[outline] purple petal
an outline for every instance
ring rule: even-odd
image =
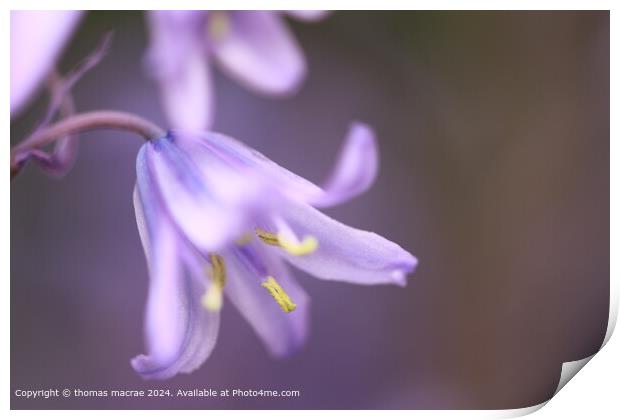
[[[337,280],[367,285],[380,284],[395,284],[403,286],[406,284],[406,275],[412,272],[417,264],[417,259],[398,245],[374,233],[352,228],[329,217],[310,206],[303,204],[290,204],[280,215],[293,231],[300,236],[313,235],[318,241],[318,248],[312,253],[301,256],[293,256],[283,250],[277,249],[279,253],[292,264],[318,278],[330,280]]]
[[[319,21],[327,17],[330,13],[330,11],[322,10],[289,10],[285,12],[290,16],[301,21],[310,22],[314,22]]]
[[[188,240],[205,253],[217,251],[243,234],[258,207],[263,206],[265,194],[263,186],[225,166],[221,160],[213,158],[207,161],[205,156],[197,156],[190,144],[196,140],[183,136],[175,136],[174,139],[164,138],[144,145],[148,166],[158,191],[172,219]]]
[[[188,338],[184,348],[184,356],[179,362],[179,371],[183,373],[189,373],[200,367],[208,358],[211,354],[216,344],[219,329],[220,317],[220,311],[210,311],[205,309],[201,302],[202,297],[206,291],[208,279],[205,274],[205,269],[206,265],[203,260],[199,258],[189,249],[185,249],[184,254],[184,260],[189,273],[191,277],[192,315],[193,322],[188,331]]]
[[[79,20],[82,12],[78,11],[11,11],[10,18],[10,41],[11,45],[10,60],[10,72],[11,84],[10,101],[11,115],[17,114],[25,105],[43,80],[52,69],[64,45],[69,38]]]
[[[219,39],[212,40],[214,57],[219,65],[236,80],[247,87],[266,94],[285,94],[296,90],[305,76],[306,70],[305,60],[301,50],[291,33],[276,12],[253,11],[251,12],[236,12],[230,13],[230,31]]]
[[[150,200],[145,200],[139,196],[147,196],[142,188],[143,192],[135,195],[134,201],[139,230],[143,242],[148,263],[150,282],[145,317],[145,332],[148,351],[148,356],[139,356],[132,361],[133,368],[146,377],[150,377],[159,373],[162,367],[173,366],[178,359],[185,337],[185,333],[189,321],[187,311],[187,302],[184,290],[177,239],[173,227],[164,217],[150,218],[144,219],[145,214],[153,214],[158,211]],[[141,181],[139,176],[138,180],[139,190]]]
[[[157,202],[148,174],[140,169],[144,157],[139,157],[139,169],[138,186],[134,191],[134,203],[138,228],[149,266],[150,284],[145,319],[145,330],[147,342],[148,355],[140,355],[131,360],[132,367],[145,379],[165,379],[173,376],[180,372],[188,373],[199,367],[209,356],[215,344],[219,327],[219,313],[204,310],[200,303],[200,298],[206,290],[204,271],[197,262],[199,258],[183,247],[166,216],[158,207]],[[185,262],[190,278],[181,273],[181,259]]]
[[[232,138],[218,133],[210,132],[202,135],[201,138],[203,142],[203,151],[208,150],[210,154],[216,154],[227,160],[231,165],[236,166],[238,170],[254,177],[259,177],[270,180],[273,185],[277,185],[286,195],[290,195],[294,198],[298,198],[302,199],[307,196],[320,195],[321,189],[309,181],[280,166],[259,152]]]
[[[314,197],[308,197],[308,202],[317,207],[324,207],[336,205],[345,202],[367,190],[375,180],[378,170],[378,155],[375,137],[374,133],[370,127],[361,123],[353,123],[344,144],[337,163],[322,192]]]
[[[205,15],[199,12],[181,11],[151,11],[148,16],[151,39],[147,58],[148,70],[159,82],[164,108],[173,127],[191,130],[204,130],[213,123],[213,89],[209,65],[203,39],[205,35],[201,30]]]
[[[152,353],[148,355],[140,355],[131,360],[132,367],[145,379],[167,379],[179,373],[189,373],[197,369],[205,362],[212,352],[216,343],[220,320],[220,313],[208,311],[202,307],[199,298],[205,293],[204,274],[201,279],[202,284],[198,282],[198,278],[185,278],[185,293],[183,297],[185,304],[186,318],[184,339],[177,350],[176,357],[167,362],[155,358]]]
[[[278,165],[263,155],[239,142],[223,135],[210,133],[203,136],[206,143],[231,159],[235,159],[238,165],[249,169],[271,181],[272,185],[277,185],[283,194],[293,200],[299,200],[320,207],[327,207],[342,203],[366,191],[372,184],[377,175],[378,167],[378,155],[374,132],[370,127],[362,123],[353,123],[348,133],[338,160],[335,167],[324,188],[319,187],[305,179]]]
[[[293,352],[303,345],[308,333],[309,315],[309,299],[306,294],[290,274],[288,269],[276,254],[254,242],[224,254],[228,276],[225,293],[258,335],[265,345],[270,354],[277,357],[285,356]],[[261,285],[267,275],[273,276],[298,307],[290,313],[285,313]]]

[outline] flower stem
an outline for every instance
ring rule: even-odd
[[[68,135],[98,129],[117,129],[132,132],[141,136],[146,140],[151,140],[165,136],[165,131],[151,122],[131,113],[104,110],[76,114],[44,128],[38,130],[13,148],[11,152],[11,179],[17,174],[25,162],[18,159],[18,155],[49,144]]]

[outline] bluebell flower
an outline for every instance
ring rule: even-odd
[[[204,130],[211,125],[213,118],[214,89],[211,74],[212,63],[217,65],[221,70],[241,84],[253,91],[268,95],[282,95],[294,92],[300,85],[306,74],[306,65],[303,52],[282,18],[283,13],[274,11],[151,11],[148,15],[150,42],[147,58],[147,68],[158,82],[164,107],[171,126],[192,130]],[[328,13],[321,11],[287,11],[288,15],[304,21],[317,21]]]
[[[352,228],[325,215],[315,208],[337,205],[365,191],[374,180],[378,167],[377,150],[373,132],[369,127],[358,123],[351,127],[335,169],[323,189],[279,166],[256,151],[231,138],[216,133],[194,134],[187,132],[170,132],[165,137],[143,144],[137,159],[137,181],[134,196],[137,223],[149,266],[150,283],[145,318],[147,353],[132,359],[132,367],[145,378],[166,379],[180,372],[192,372],[207,359],[215,344],[220,322],[220,312],[225,298],[237,308],[274,356],[286,356],[304,343],[308,328],[308,297],[292,276],[286,262],[319,278],[367,285],[386,284],[405,285],[407,274],[413,271],[417,263],[416,258],[396,244],[374,233]]]

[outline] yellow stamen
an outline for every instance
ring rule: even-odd
[[[226,281],[226,274],[224,260],[222,257],[216,254],[212,253],[210,256],[212,268],[212,279],[215,284],[221,289],[223,289]]]
[[[258,237],[265,243],[269,245],[281,247],[291,254],[296,256],[300,256],[312,253],[318,248],[318,241],[314,236],[308,235],[303,238],[301,242],[294,242],[287,239],[285,235],[272,233],[259,228],[254,229]]]
[[[229,34],[231,25],[230,18],[226,12],[220,11],[213,11],[209,12],[209,16],[207,24],[207,32],[210,39],[215,40],[221,40]]]
[[[223,295],[221,290],[214,285],[212,283],[208,288],[206,293],[202,296],[201,303],[204,308],[212,312],[216,312],[222,309],[223,303]]]
[[[211,281],[207,290],[201,300],[202,305],[208,310],[213,312],[218,311],[221,309],[223,302],[223,291],[226,281],[226,273],[224,259],[220,256],[216,254],[210,254],[211,268],[208,273]]]
[[[268,291],[284,312],[289,313],[296,309],[297,305],[293,303],[291,299],[273,277],[269,276],[265,282],[261,283],[261,286],[267,289]]]
[[[318,240],[313,236],[304,236],[301,242],[297,243],[292,242],[287,240],[282,234],[278,234],[278,240],[281,247],[291,254],[296,256],[300,256],[312,253],[317,249],[318,245]]]
[[[269,245],[276,246],[280,246],[277,236],[277,235],[259,228],[255,229],[256,234],[260,240]]]

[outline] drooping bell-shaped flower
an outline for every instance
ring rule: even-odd
[[[193,130],[204,130],[211,125],[213,118],[213,86],[211,74],[211,62],[215,64],[228,75],[249,89],[267,95],[281,95],[293,92],[298,88],[306,73],[305,59],[302,51],[284,21],[280,12],[268,11],[153,11],[148,14],[150,45],[147,56],[148,70],[159,82],[164,108],[172,126]],[[289,16],[306,21],[317,21],[328,13],[320,11],[289,11]]]
[[[218,334],[220,310],[225,297],[242,313],[274,357],[289,354],[304,342],[307,332],[309,298],[293,278],[287,267],[287,262],[321,279],[343,281],[367,285],[386,284],[405,285],[407,274],[413,271],[417,263],[416,258],[396,244],[374,233],[352,228],[332,219],[316,209],[342,203],[363,192],[372,184],[378,168],[377,150],[373,132],[364,124],[354,124],[350,130],[337,165],[323,189],[279,166],[259,153],[228,137],[216,133],[196,134],[185,132],[170,132],[166,137],[143,144],[137,159],[137,182],[133,197],[137,220],[149,267],[150,283],[146,312],[147,354],[132,359],[133,368],[145,378],[165,379],[181,372],[192,372],[204,362],[213,348]]]

